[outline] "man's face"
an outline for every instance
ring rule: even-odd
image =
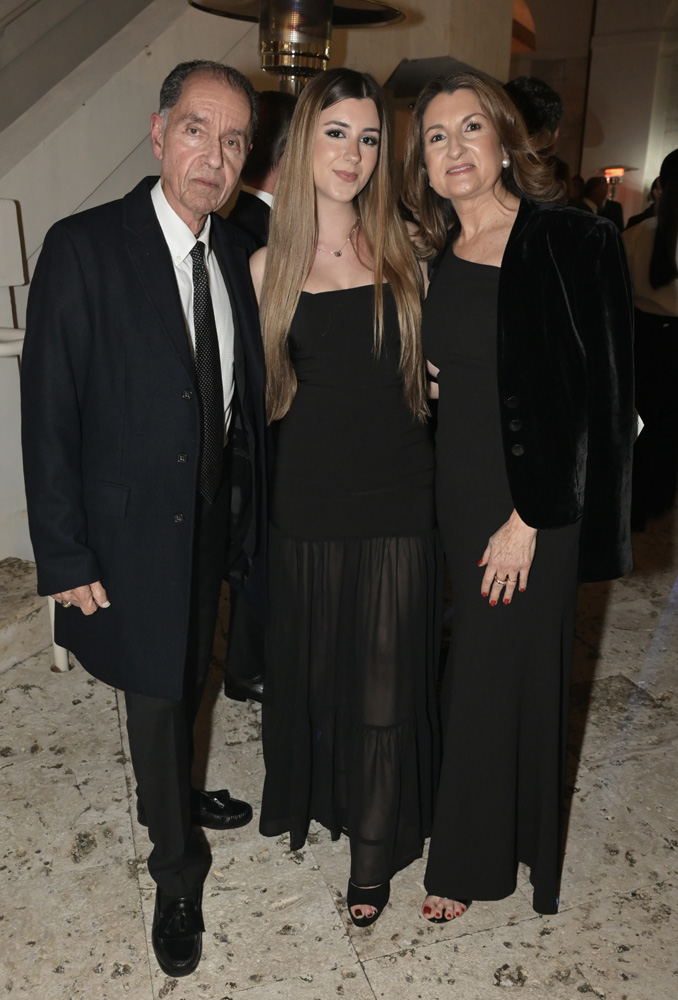
[[[202,230],[207,214],[223,205],[236,186],[250,146],[249,138],[251,117],[251,108],[247,95],[199,70],[185,79],[179,100],[166,116],[166,124],[158,113],[151,117],[151,135],[153,152],[161,162],[161,181],[163,191],[171,207],[196,235]]]

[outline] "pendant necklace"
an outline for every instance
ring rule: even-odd
[[[318,246],[316,248],[317,252],[326,253],[338,258],[342,256],[345,247],[349,242],[357,229],[360,221],[357,219],[348,236],[339,249],[335,250],[328,250]]]

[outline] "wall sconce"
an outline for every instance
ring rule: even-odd
[[[387,24],[391,25],[403,20],[406,15],[385,3],[372,0],[266,0],[188,0],[189,4],[204,12],[246,21],[259,22],[259,37],[263,71],[279,76],[279,90],[298,94],[311,76],[326,69],[330,55],[332,27],[372,27]]]

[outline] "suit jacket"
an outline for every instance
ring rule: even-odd
[[[112,606],[89,616],[56,606],[56,636],[94,676],[123,690],[170,698],[181,698],[189,621],[200,432],[200,417],[194,365],[171,257],[149,195],[156,178],[146,178],[125,198],[60,221],[48,232],[31,285],[22,373],[23,447],[30,530],[36,556],[39,594],[55,593],[101,579]],[[212,243],[230,295],[235,327],[235,394],[230,436],[232,444],[230,553],[224,555],[232,577],[240,583],[252,567],[265,521],[263,352],[248,265],[249,241],[235,228],[213,215]]]
[[[503,256],[498,289],[497,363],[501,426],[507,474],[515,509],[526,523],[539,529],[569,525],[581,519],[579,575],[582,580],[610,579],[628,572],[632,565],[630,533],[631,458],[635,424],[633,398],[632,295],[624,251],[619,233],[609,221],[573,208],[552,204],[536,204],[523,198]]]
[[[266,202],[247,191],[241,190],[231,212],[229,213],[228,220],[239,227],[255,241],[257,249],[266,245],[268,241],[271,209]]]
[[[606,199],[599,213],[602,217],[609,219],[617,228],[621,232],[624,228],[623,209],[620,203],[615,200]]]

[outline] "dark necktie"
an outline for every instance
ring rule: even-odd
[[[198,481],[200,495],[210,502],[214,501],[220,484],[223,460],[224,434],[224,413],[223,392],[220,357],[216,326],[204,259],[205,247],[199,240],[191,251],[193,263],[193,285],[194,297],[193,304],[195,335],[195,363],[201,412],[202,434],[200,463]]]

